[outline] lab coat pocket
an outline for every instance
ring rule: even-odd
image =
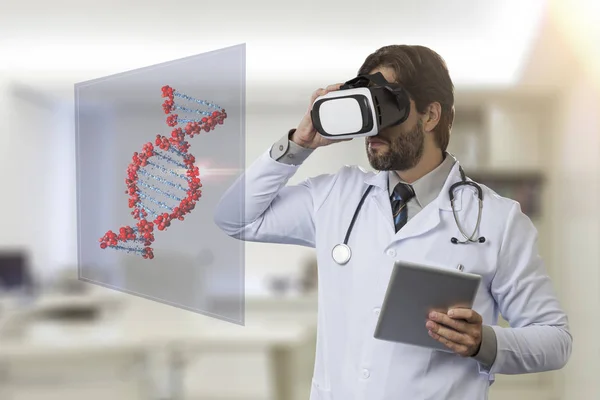
[[[423,253],[423,258],[422,262],[427,265],[443,268],[455,269],[482,276],[482,285],[486,287],[494,273],[494,267],[496,260],[493,249],[491,252],[487,247],[487,243],[475,243],[462,245],[450,243],[450,240],[433,245]]]
[[[320,384],[315,380],[313,378],[311,386],[310,399],[308,400],[332,400],[331,390],[323,388],[321,384]]]

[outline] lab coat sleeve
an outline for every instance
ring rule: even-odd
[[[214,219],[217,226],[230,236],[245,241],[299,245],[309,247],[315,247],[315,230],[314,213],[316,201],[314,196],[315,185],[325,183],[332,175],[323,175],[307,179],[298,184],[286,186],[289,180],[296,172],[300,166],[277,161],[271,157],[270,150],[265,152],[256,160],[246,170],[222,196],[216,208]]]
[[[491,291],[499,307],[500,312],[509,323],[510,328],[493,326],[497,341],[497,352],[495,360],[488,373],[513,374],[536,373],[559,369],[565,366],[570,356],[572,347],[572,337],[569,331],[568,319],[558,302],[552,283],[546,271],[537,247],[537,230],[527,216],[521,212],[519,204],[515,203],[510,211],[502,241],[496,273],[491,283]]]

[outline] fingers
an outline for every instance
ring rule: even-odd
[[[313,104],[318,97],[325,94],[325,89],[321,88],[312,93],[308,108],[308,112],[310,112],[312,108]]]
[[[429,336],[443,344],[454,352],[463,356],[471,356],[476,350],[480,341],[477,337],[456,331],[450,328],[428,321],[427,325]]]
[[[340,86],[341,88],[342,83],[338,83],[330,85],[325,89],[328,92],[339,90]]]
[[[453,341],[431,331],[429,331],[429,335],[434,339],[438,341],[454,352],[462,356],[468,356],[470,351],[468,346],[466,345],[454,342]]]
[[[322,96],[328,93],[339,89],[343,83],[339,83],[335,84],[329,85],[325,88],[320,88],[318,89],[314,92],[313,93],[311,97],[309,108],[311,108],[315,100],[320,96]]]
[[[426,327],[430,336],[458,354],[465,356],[469,356],[475,353],[481,341],[481,316],[477,313],[468,309],[454,309],[449,311],[450,316],[439,312],[431,312],[426,323]]]
[[[320,96],[324,95],[326,93],[325,89],[321,88],[320,88],[315,91],[312,93],[310,104],[312,105],[316,99],[317,98]]]
[[[430,312],[429,318],[433,321],[438,323],[449,327],[457,331],[465,333],[468,332],[469,327],[467,323],[459,319],[454,319],[443,313],[437,312]]]
[[[451,328],[438,324],[428,321],[426,325],[429,331],[438,335],[452,342],[460,344],[466,344],[467,339],[467,335],[461,332],[459,332]]]
[[[482,317],[476,312],[471,309],[461,308],[455,308],[457,309],[452,309],[448,311],[448,316],[453,319],[457,320],[464,320],[472,324],[482,324]]]

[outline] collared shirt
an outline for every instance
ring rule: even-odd
[[[449,153],[445,153],[443,162],[432,171],[415,181],[411,185],[416,195],[407,202],[408,220],[412,218],[434,200],[439,196],[440,192],[446,181],[450,172],[454,166],[455,160]],[[301,165],[314,150],[304,148],[298,145],[289,139],[294,130],[292,129],[271,147],[270,153],[271,157],[277,161],[287,164],[294,165]],[[484,325],[482,329],[482,342],[479,352],[473,357],[479,362],[488,366],[492,365],[497,355],[497,339],[494,330],[489,326]],[[398,183],[403,182],[396,172],[392,171],[388,171],[388,192],[391,197],[394,188]]]
[[[437,198],[455,162],[453,157],[446,153],[443,162],[432,171],[410,184],[415,194],[415,196],[407,202],[408,219],[410,220],[413,217],[420,211]],[[404,183],[395,171],[388,171],[388,191],[391,198],[394,189],[398,183]]]

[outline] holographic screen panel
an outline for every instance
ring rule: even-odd
[[[245,45],[237,45],[220,50],[81,83],[75,85],[77,166],[79,278],[85,281],[238,324],[244,325],[244,243],[225,234],[214,224],[214,211],[222,195],[242,173],[245,165]]]

